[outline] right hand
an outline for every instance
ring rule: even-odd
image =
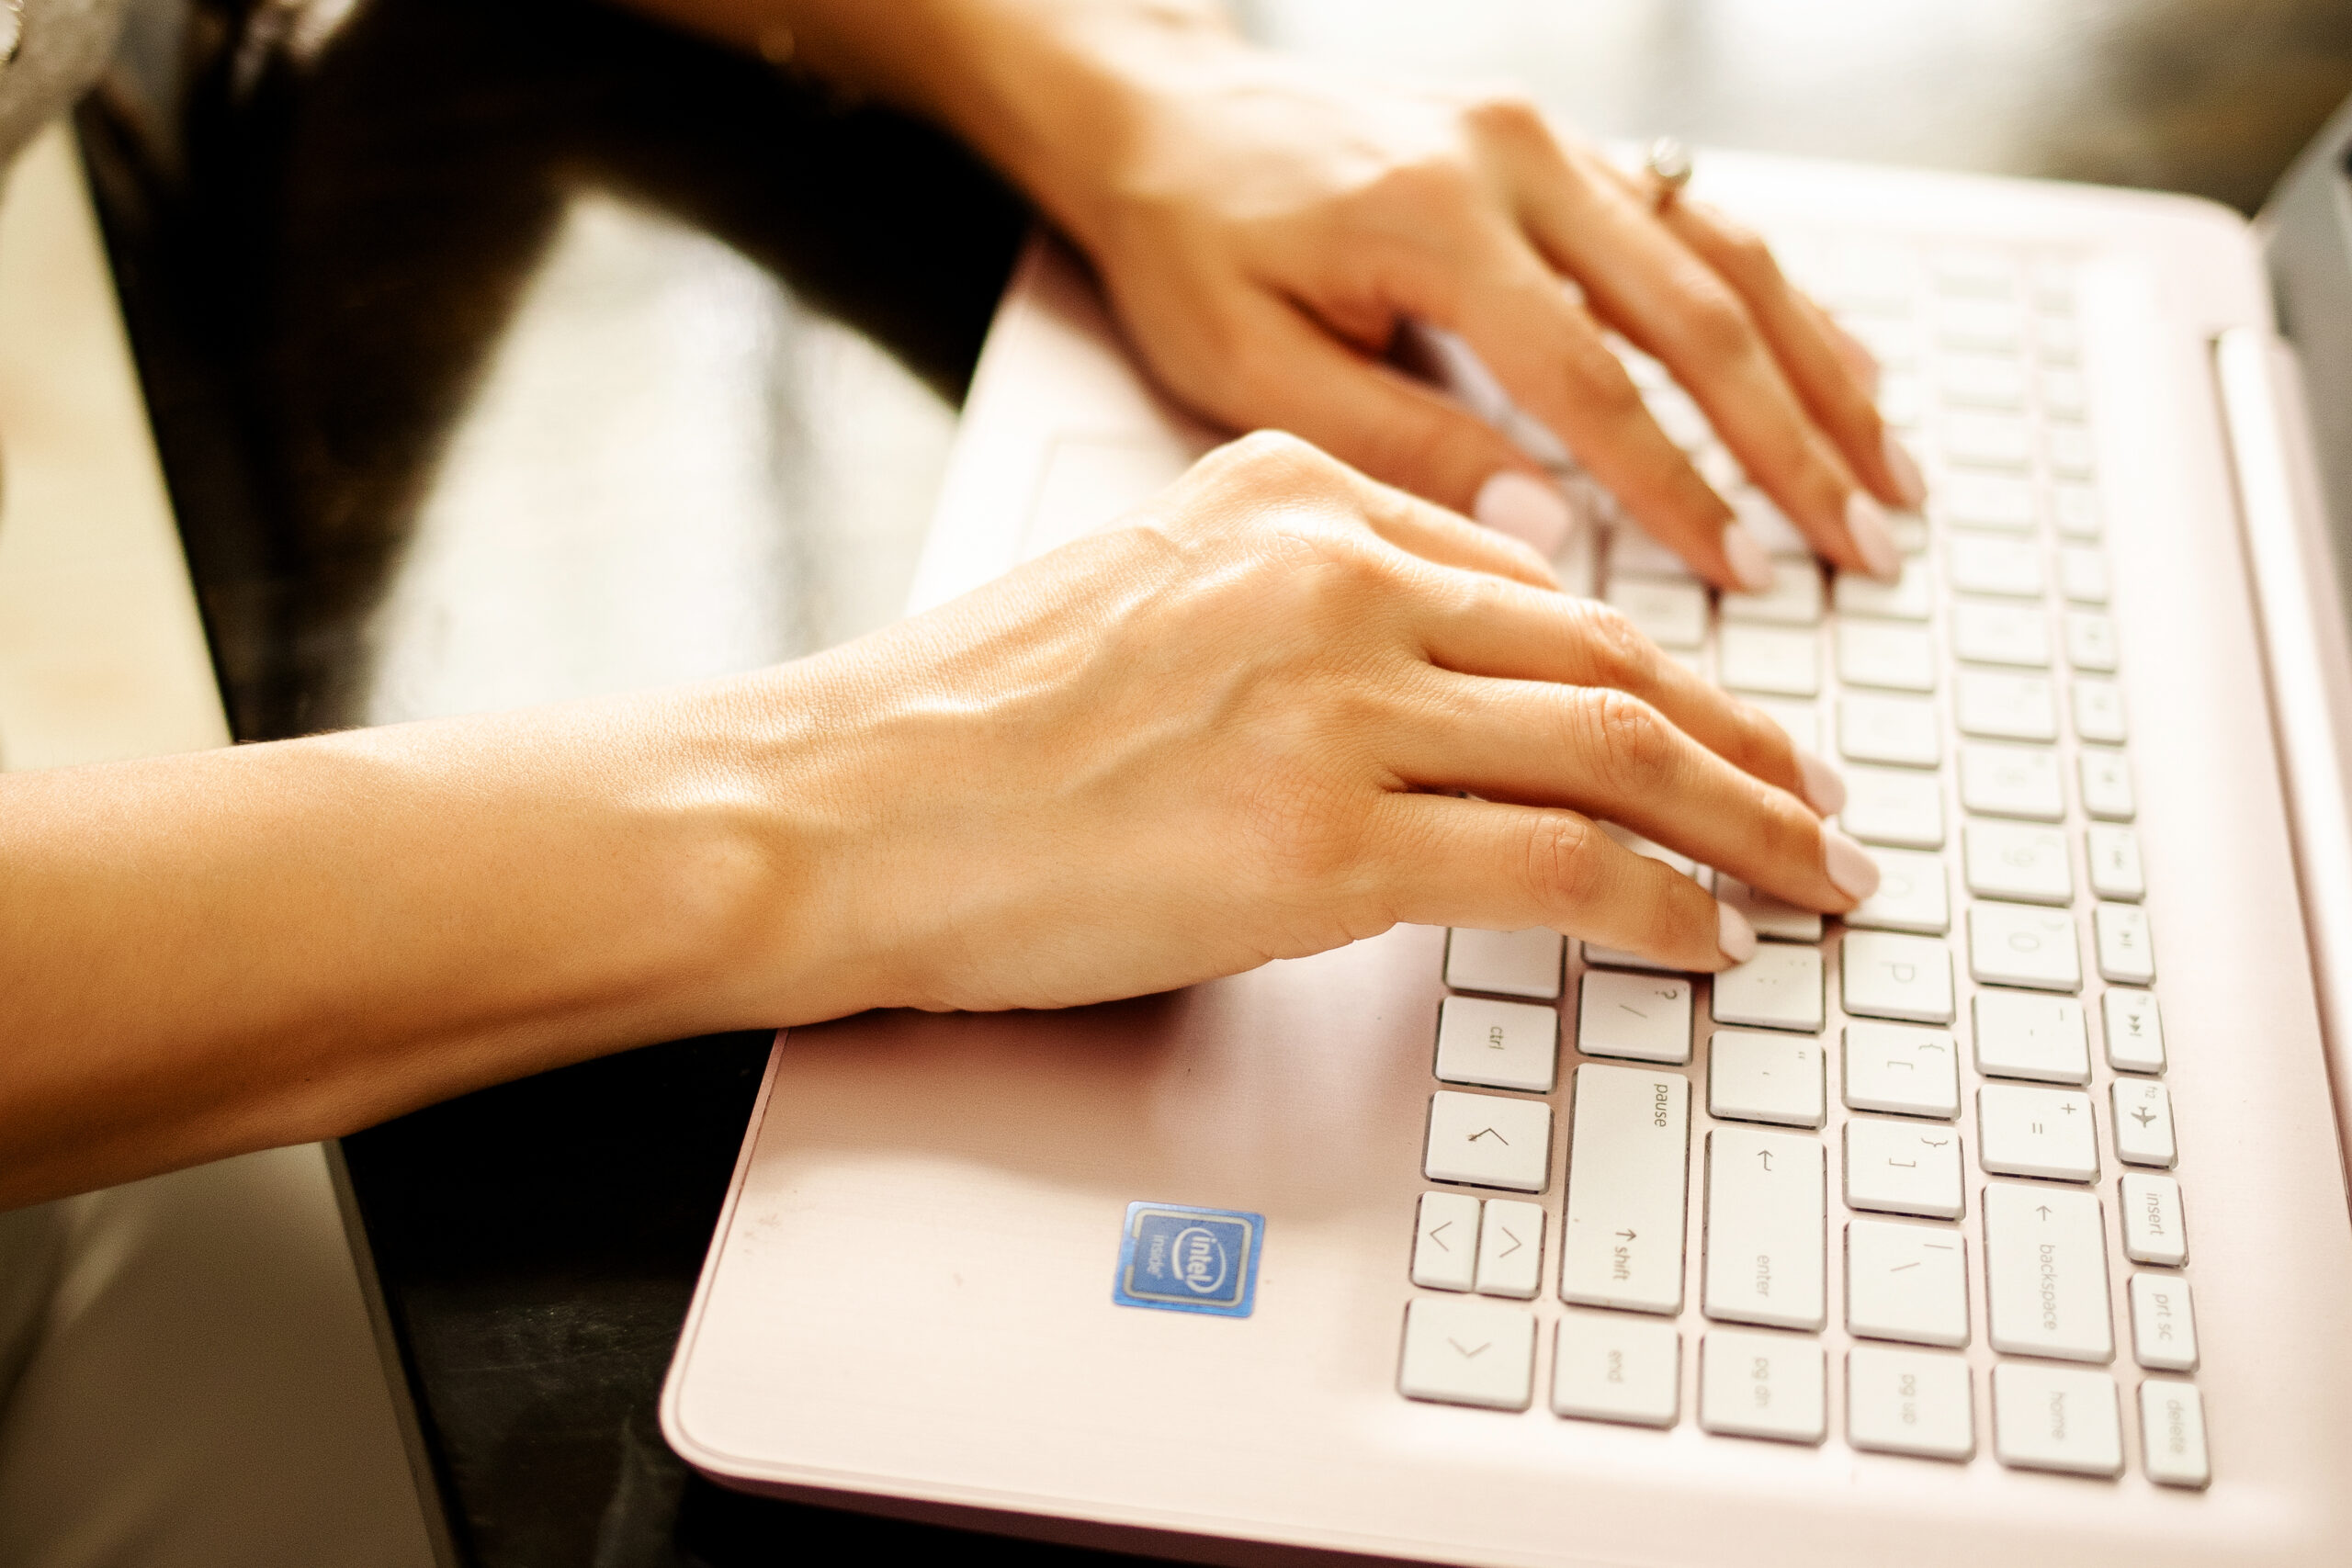
[[[1343,944],[1404,921],[1510,930],[1541,925],[1694,971],[1719,970],[1753,952],[1753,931],[1690,879],[1624,848],[1595,826],[1611,820],[1788,900],[1834,912],[1870,894],[1878,874],[1860,846],[1823,825],[1841,786],[1765,715],[1692,676],[1606,606],[1565,595],[1526,547],[1370,479],[1293,438],[1261,434],[1218,450],[1118,530],[1073,543],[955,603],[784,671],[774,712],[790,738],[772,764],[811,868],[797,919],[779,927],[772,1018],[800,1021],[877,1004],[956,1010],[1062,1006],[1168,988]]]

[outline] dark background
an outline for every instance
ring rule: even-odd
[[[962,392],[1027,215],[1016,195],[931,130],[583,0],[141,0],[115,68],[79,121],[234,731],[249,740],[626,689],[753,667],[825,647],[895,617],[930,513]],[[768,1042],[752,1033],[662,1044],[455,1100],[345,1141],[349,1172],[461,1557],[484,1568],[831,1562],[897,1551],[1043,1561],[1090,1555],[740,1498],[692,1479],[661,1442],[652,1408],[746,1121]],[[2352,85],[2352,5],[2313,0],[1258,0],[1237,7],[1256,36],[1377,70],[1516,78],[1595,132],[2193,191],[2250,210]]]

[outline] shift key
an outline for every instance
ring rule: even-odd
[[[1682,1305],[1690,1086],[1682,1075],[1585,1063],[1576,1072],[1562,1258],[1561,1295],[1571,1303],[1668,1314],[1678,1313]]]

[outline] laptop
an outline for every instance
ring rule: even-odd
[[[1884,886],[1852,915],[1825,921],[1724,882],[1767,938],[1753,961],[1716,977],[1663,973],[1550,933],[1413,928],[1178,993],[1050,1015],[865,1015],[780,1036],[662,1404],[672,1445],[729,1487],[1212,1563],[1354,1557],[1470,1564],[2312,1564],[2352,1562],[2352,1228],[2341,1134],[2352,1105],[2352,658],[2337,569],[2352,536],[2352,107],[2300,161],[2260,222],[2174,196],[1713,153],[1699,158],[1698,193],[1752,221],[1885,366],[1881,401],[1928,467],[1932,493],[1894,586],[1826,574],[1740,478],[1688,399],[1638,355],[1629,361],[1662,422],[1781,553],[1769,593],[1713,595],[1627,523],[1454,346],[1434,344],[1459,395],[1556,465],[1587,518],[1561,570],[1842,766],[1852,793],[1841,823],[1881,860]],[[939,603],[1118,515],[1214,442],[1139,376],[1082,269],[1044,239],[1020,263],[982,357],[910,609]]]

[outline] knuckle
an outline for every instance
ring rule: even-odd
[[[1539,812],[1530,828],[1525,876],[1535,907],[1552,912],[1556,919],[1590,906],[1603,894],[1606,874],[1600,830],[1590,819],[1565,811]]]
[[[1756,230],[1728,220],[1717,219],[1724,232],[1719,243],[1725,269],[1755,284],[1776,284],[1781,278],[1779,264],[1769,243]]]
[[[1670,729],[1662,716],[1646,702],[1621,691],[1606,690],[1593,693],[1589,700],[1595,764],[1621,797],[1637,796],[1658,788],[1670,778],[1674,751]]]
[[[1623,612],[1601,603],[1586,601],[1577,606],[1591,667],[1594,684],[1627,689],[1647,684],[1655,674],[1659,655],[1657,647]]]
[[[1706,360],[1730,361],[1743,358],[1750,352],[1756,340],[1754,324],[1747,310],[1729,290],[1718,285],[1698,287],[1690,292],[1681,311],[1683,332],[1693,352]]]

